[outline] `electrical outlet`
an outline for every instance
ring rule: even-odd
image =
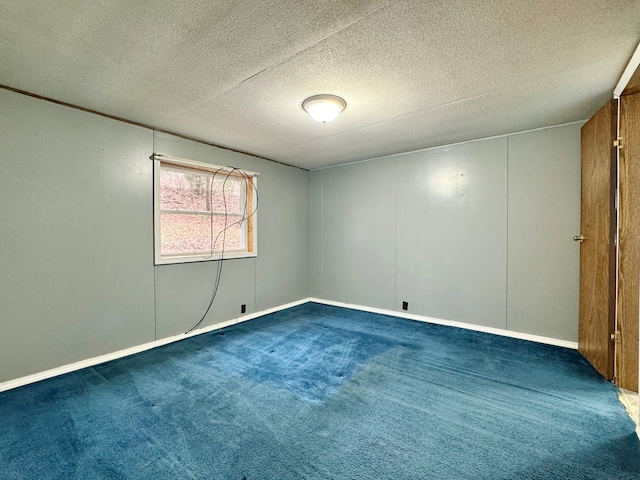
[[[246,304],[242,304],[241,307],[241,314],[247,313],[246,312]]]
[[[408,302],[404,301],[402,303],[402,310],[403,310],[407,311],[408,309]]]

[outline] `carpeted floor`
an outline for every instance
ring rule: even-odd
[[[616,389],[598,375],[575,351],[517,340],[311,303],[109,363],[0,394],[0,479],[222,479],[226,480],[363,479],[640,479],[640,446],[633,425],[616,396]]]

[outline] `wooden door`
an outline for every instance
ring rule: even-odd
[[[579,351],[593,366],[597,371],[609,380],[614,379],[614,344],[610,336],[614,332],[615,312],[615,292],[616,256],[614,240],[616,231],[615,196],[616,180],[616,153],[613,144],[617,128],[616,123],[617,110],[615,102],[610,102],[597,112],[581,129],[581,234],[585,237],[580,246],[579,344]]]
[[[620,135],[622,139],[622,147],[620,151],[620,191],[619,208],[620,214],[619,223],[619,261],[617,329],[619,333],[619,341],[616,347],[616,385],[629,390],[638,391],[638,322],[640,283],[639,273],[640,267],[640,93],[621,96],[620,127]]]

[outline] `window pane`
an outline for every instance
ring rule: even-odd
[[[219,235],[216,245],[216,251],[221,250],[223,243],[223,236],[224,238],[224,247],[226,251],[238,250],[242,250],[246,249],[243,232],[244,222],[240,223],[242,217],[230,216],[227,219],[227,228],[225,233]],[[224,230],[225,223],[225,219],[224,215],[214,215],[214,240],[218,234]]]
[[[241,217],[227,216],[227,228],[226,233],[222,234],[225,223],[225,215],[213,215],[213,233],[210,215],[202,215],[161,213],[161,255],[189,254],[193,253],[210,252],[215,240],[215,251],[220,252],[224,244],[225,251],[241,250],[245,248],[242,224],[238,223]]]
[[[160,208],[164,210],[179,210],[202,211],[207,209],[207,204],[206,199],[209,193],[210,187],[210,176],[193,173],[184,173],[171,170],[161,169],[160,182]]]
[[[214,212],[225,213],[225,199],[226,201],[226,211],[229,213],[244,213],[245,205],[243,190],[246,183],[245,179],[240,179],[233,177],[227,177],[227,174],[219,174],[214,178],[213,193],[213,208]],[[223,186],[224,188],[224,200],[223,197]]]
[[[213,206],[213,212],[224,213],[226,200],[226,212],[241,214],[245,210],[244,190],[246,183],[244,179],[231,176],[227,177],[228,173],[221,172],[215,175],[212,186],[211,182],[213,175],[206,173],[196,173],[183,172],[167,169],[161,169],[160,182],[160,209],[167,210],[211,211]]]

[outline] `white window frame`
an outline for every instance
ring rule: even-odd
[[[257,181],[258,173],[232,167],[222,166],[154,153],[153,158],[154,200],[154,261],[156,265],[210,261],[216,261],[221,259],[221,253],[192,254],[180,255],[161,255],[161,219],[160,196],[160,177],[161,167],[175,168],[177,170],[187,170],[208,173],[217,173],[217,175],[225,176],[238,170],[251,179],[252,186],[247,181],[247,189],[252,189],[252,192],[245,191],[245,195],[249,194],[253,200],[248,207],[247,215],[253,214],[248,221],[247,227],[243,229],[243,235],[250,235],[252,238],[245,238],[249,251],[225,251],[223,259],[249,258],[257,257],[257,220],[256,203]],[[239,215],[230,213],[229,217],[236,217]]]

